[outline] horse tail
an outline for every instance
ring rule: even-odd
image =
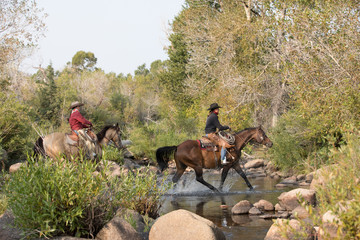
[[[39,137],[35,143],[33,149],[34,153],[33,156],[36,157],[41,156],[45,156],[45,150],[43,144],[43,138],[41,137]]]
[[[156,151],[156,159],[161,171],[163,171],[168,167],[168,163],[170,160],[170,156],[171,154],[176,152],[177,148],[177,146],[167,146],[159,148]]]

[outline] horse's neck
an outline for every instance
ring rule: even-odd
[[[108,129],[102,137],[103,138],[99,138],[99,137],[98,135],[98,140],[101,145],[107,145],[110,140],[108,136],[106,135],[109,135],[109,130],[111,129]]]
[[[245,130],[237,134],[236,135],[236,149],[239,150],[243,149],[248,142],[253,138],[255,133],[255,129],[248,129],[250,130]]]
[[[106,138],[106,133],[107,133],[106,131],[102,138],[98,138],[98,140],[101,145],[106,145],[109,141],[107,137]]]

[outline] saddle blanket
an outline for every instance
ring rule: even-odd
[[[201,150],[212,151],[218,151],[218,147],[213,144],[212,142],[207,139],[206,140],[202,139],[198,139],[197,141]]]

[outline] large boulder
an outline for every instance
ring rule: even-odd
[[[247,169],[254,168],[256,168],[264,166],[264,162],[266,162],[262,159],[254,159],[256,160],[252,160],[246,163],[244,167]]]
[[[247,200],[244,200],[239,202],[232,208],[231,212],[236,215],[237,214],[248,214],[250,209],[254,206]]]
[[[142,238],[139,233],[137,233],[135,229],[128,222],[121,218],[117,216],[116,216],[102,228],[96,236],[95,240],[125,240],[129,239],[134,240],[142,240]]]
[[[306,219],[310,218],[310,215],[306,209],[303,206],[299,206],[295,208],[292,212],[292,216],[293,216],[299,219]]]
[[[149,235],[149,240],[193,240],[193,239],[200,240],[226,240],[225,236],[221,230],[212,222],[198,215],[188,211],[180,209],[180,210],[173,211],[158,218],[151,228]]]
[[[279,200],[279,204],[287,210],[290,211],[294,210],[296,207],[300,206],[299,200],[300,202],[301,198],[307,202],[308,203],[314,206],[316,205],[316,198],[315,191],[313,190],[298,188],[296,189],[292,190],[291,191],[282,193],[278,198]]]
[[[118,216],[127,221],[132,223],[136,226],[133,226],[138,233],[144,233],[146,226],[143,216],[136,211],[135,210],[127,209],[119,209],[116,214],[116,216]]]
[[[299,221],[294,219],[290,220],[284,219],[277,219],[272,225],[268,231],[264,239],[265,240],[274,240],[295,239],[309,240],[313,239],[313,229],[311,228],[304,228]]]

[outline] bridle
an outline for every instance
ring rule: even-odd
[[[116,129],[115,132],[111,138],[106,137],[106,135],[105,133],[104,139],[105,139],[110,143],[114,143],[109,145],[112,147],[119,148],[121,147],[117,144],[119,143],[114,142],[112,139],[117,135],[119,135],[118,131]],[[119,136],[118,138],[120,139]],[[115,146],[112,145],[114,144]]]

